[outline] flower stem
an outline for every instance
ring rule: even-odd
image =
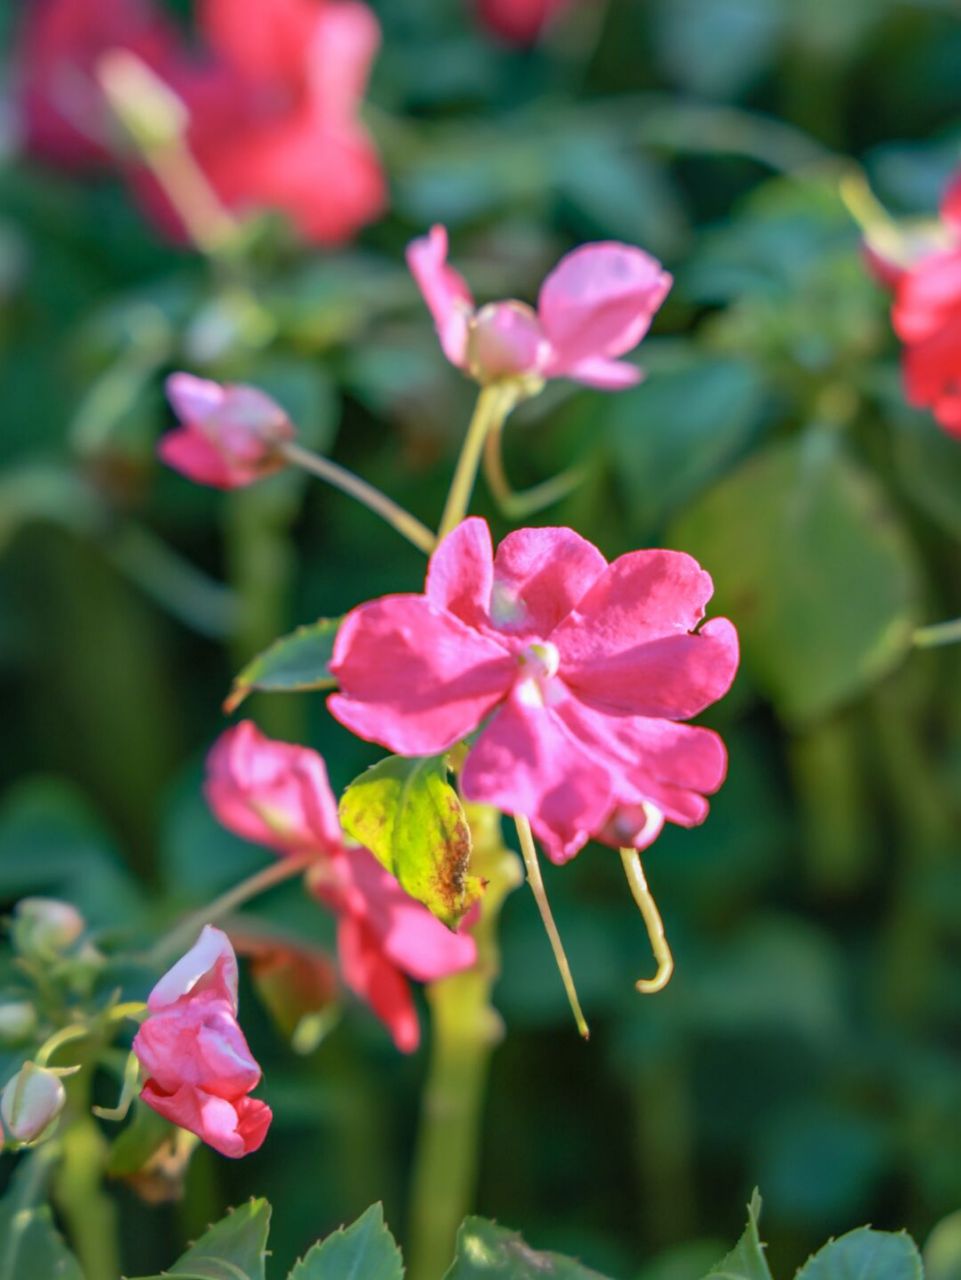
[[[464,519],[467,513],[486,441],[491,433],[501,429],[517,398],[517,390],[509,384],[494,383],[482,388],[470,423],[465,436],[438,530],[438,541],[444,537]]]
[[[299,466],[357,500],[378,515],[415,546],[429,555],[436,545],[435,536],[425,525],[376,488],[340,465],[289,442],[279,447],[288,461]]]
[[[673,975],[674,961],[665,934],[663,922],[646,880],[639,853],[635,848],[623,848],[619,851],[632,893],[644,920],[658,967],[653,979],[638,979],[635,988],[642,994],[654,994],[664,989]]]
[[[556,964],[560,973],[579,1034],[586,1040],[590,1038],[590,1031],[579,1002],[568,960],[548,901],[538,860],[536,848],[528,819],[523,816],[515,815],[515,821],[528,879],[553,951]]]
[[[573,466],[553,477],[524,491],[515,491],[510,484],[504,468],[502,453],[503,418],[492,426],[486,438],[483,461],[485,477],[489,487],[503,514],[511,518],[522,519],[564,498],[581,484],[586,477],[588,471],[582,466]]]
[[[62,1140],[63,1158],[55,1177],[53,1189],[54,1201],[67,1226],[71,1242],[81,1263],[86,1280],[116,1280],[121,1268],[118,1246],[118,1209],[101,1185],[107,1157],[107,1142],[89,1113],[76,1115],[65,1131]]]
[[[936,647],[961,642],[961,618],[916,629],[914,634],[913,642],[916,647],[923,648]]]
[[[316,859],[314,854],[284,856],[227,891],[205,907],[193,913],[159,940],[148,954],[148,962],[155,967],[176,956],[193,944],[204,925],[214,922],[256,896],[302,873]]]
[[[470,806],[469,814],[473,837],[472,868],[487,881],[480,917],[472,929],[479,955],[474,969],[431,984],[426,993],[431,1011],[432,1036],[430,1066],[422,1102],[412,1183],[408,1280],[439,1280],[449,1267],[459,1226],[473,1206],[484,1095],[491,1055],[502,1035],[501,1021],[490,1003],[491,990],[500,970],[496,930],[502,900],[522,881],[517,857],[502,845],[498,812],[482,806]]]

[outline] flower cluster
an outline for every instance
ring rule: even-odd
[[[609,563],[591,543],[568,528],[520,529],[506,537],[494,557],[489,530],[482,519],[470,518],[448,535],[431,558],[424,595],[393,595],[361,605],[349,614],[339,630],[331,668],[341,688],[327,703],[335,717],[356,734],[408,757],[441,753],[476,732],[460,777],[465,797],[529,819],[554,861],[567,861],[592,837],[616,846],[646,847],[666,820],[690,827],[707,816],[706,795],[717,789],[725,777],[726,757],[721,738],[707,729],[677,723],[698,714],[728,690],[738,665],[736,629],[724,618],[701,623],[713,589],[710,577],[686,554],[661,550],[633,552]]]
[[[199,56],[186,49],[149,0],[30,0],[18,54],[19,104],[27,146],[43,158],[75,168],[91,167],[107,159],[108,115],[97,82],[103,56],[120,49],[135,54],[176,91],[189,112],[188,144],[217,195],[231,211],[274,209],[284,212],[308,240],[328,244],[342,242],[381,214],[385,201],[385,181],[378,156],[357,114],[380,38],[377,21],[362,0],[198,0],[198,22],[205,46]],[[177,216],[144,172],[133,173],[134,184],[149,211],[169,233],[183,234]]]
[[[266,738],[249,720],[226,730],[210,753],[205,791],[210,808],[223,825],[243,838],[265,846],[282,855],[311,855],[306,884],[316,898],[337,916],[339,968],[348,987],[368,1004],[387,1026],[398,1049],[411,1053],[419,1043],[419,1024],[408,980],[432,981],[473,966],[477,950],[470,933],[450,931],[407,894],[367,849],[345,843],[323,758],[314,750]]]
[[[140,1096],[147,1105],[182,1128],[190,1130],[223,1155],[236,1158],[257,1150],[263,1143],[272,1118],[270,1107],[248,1096],[260,1081],[262,1072],[253,1057],[237,1021],[237,962],[229,940],[222,931],[209,925],[204,928],[196,944],[157,982],[148,999],[149,1015],[134,1039],[133,1049],[147,1077]]]

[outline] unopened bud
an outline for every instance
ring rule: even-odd
[[[532,380],[541,386],[543,371],[549,357],[551,349],[535,312],[527,305],[514,300],[488,304],[480,309],[470,321],[466,363],[473,378],[484,384],[510,379]]]
[[[26,1001],[13,1001],[0,1004],[0,1045],[16,1045],[27,1041],[37,1029],[37,1015],[34,1006]]]
[[[189,112],[187,106],[171,87],[135,54],[127,50],[115,49],[105,54],[98,63],[97,75],[110,107],[139,149],[145,153],[169,146],[183,137],[189,123]]]
[[[28,1061],[7,1084],[0,1095],[0,1115],[9,1135],[18,1142],[26,1144],[38,1141],[45,1136],[54,1124],[65,1106],[66,1094],[62,1081],[57,1074]]]
[[[15,947],[21,954],[33,958],[49,960],[61,954],[74,944],[84,932],[86,925],[84,918],[71,904],[53,899],[35,897],[21,900],[16,907],[11,933]]]
[[[107,962],[103,953],[90,942],[84,944],[62,964],[61,969],[70,989],[79,995],[87,996],[91,993]]]

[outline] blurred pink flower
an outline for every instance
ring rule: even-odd
[[[434,225],[428,236],[412,241],[407,250],[408,265],[434,319],[445,356],[483,383],[511,376],[562,377],[605,389],[619,389],[635,385],[644,375],[633,365],[618,359],[638,345],[671,287],[672,278],[653,257],[634,247],[610,241],[584,245],[563,257],[541,286],[537,311],[515,300],[490,303],[477,310],[467,282],[447,263],[448,239],[445,227]]]
[[[188,141],[204,173],[228,208],[238,211],[273,209],[286,213],[307,240],[325,244],[343,243],[385,210],[386,184],[379,157],[358,115],[369,72],[380,41],[379,25],[370,8],[357,0],[206,0],[200,5],[200,25],[214,57],[207,67],[184,67],[173,83],[193,115]]]
[[[923,254],[893,277],[894,293],[892,321],[896,334],[904,344],[903,369],[907,399],[913,406],[930,408],[939,424],[950,434],[961,437],[961,179],[954,179],[941,206],[941,219],[951,246]]]
[[[110,161],[106,145],[110,123],[94,72],[101,57],[110,50],[120,48],[133,52],[162,76],[171,68],[177,49],[175,34],[149,0],[25,0],[23,23],[14,56],[15,97],[27,146],[33,153],[57,165],[75,169],[95,167]]]
[[[207,924],[193,948],[160,979],[148,998],[149,1015],[137,1034],[132,1047],[147,1077],[140,1098],[150,1107],[184,1129],[188,1129],[224,1156],[236,1158],[257,1150],[264,1142],[273,1112],[264,1102],[248,1097],[263,1075],[252,1055],[237,1021],[237,962],[229,940],[222,931]]]
[[[284,410],[264,393],[250,386],[221,384],[184,373],[176,373],[167,379],[167,395],[181,426],[163,436],[157,451],[163,461],[197,483],[227,489],[245,486],[287,465],[276,446],[295,437],[295,430]]]
[[[453,933],[406,893],[366,848],[345,845],[323,758],[311,749],[268,739],[249,720],[226,730],[209,754],[206,794],[214,815],[230,831],[285,854],[317,853],[306,879],[311,892],[338,916],[338,951],[343,980],[384,1021],[400,1051],[411,1052],[419,1044],[419,1025],[407,978],[427,982],[471,967],[476,959],[476,943],[468,933]]]
[[[509,42],[524,45],[533,44],[546,29],[552,20],[563,10],[569,7],[570,0],[476,0],[477,12],[484,25],[497,36]]]
[[[361,605],[347,616],[338,634],[331,669],[341,688],[327,703],[337,719],[356,734],[406,756],[440,754],[479,729],[462,771],[461,784],[466,798],[528,817],[555,862],[567,861],[594,835],[621,844],[648,843],[652,825],[638,816],[649,805],[668,821],[692,826],[706,815],[704,795],[718,789],[727,768],[723,743],[710,730],[674,723],[694,716],[728,691],[738,664],[736,629],[724,618],[701,623],[713,589],[710,577],[686,554],[663,550],[635,551],[608,564],[598,550],[569,528],[522,529],[507,536],[494,555],[486,522],[472,517],[447,536],[431,558],[424,595],[393,595]]]

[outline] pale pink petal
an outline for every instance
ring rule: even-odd
[[[202,991],[210,991],[223,996],[236,1012],[238,974],[236,958],[228,936],[221,930],[209,924],[204,926],[194,946],[172,966],[154,987],[148,999],[148,1009],[158,1011],[172,1005],[185,996]]]
[[[159,442],[157,448],[158,455],[162,461],[194,482],[226,490],[252,483],[258,476],[252,474],[239,479],[236,469],[230,466],[221,453],[203,436],[186,428],[178,428],[167,433]]]
[[[363,848],[347,848],[339,861],[347,887],[349,908],[364,919],[377,940],[386,958],[404,973],[422,982],[433,981],[471,967],[476,962],[476,943],[469,933],[451,931],[438,921],[427,908],[409,896],[370,852]]]
[[[608,567],[606,560],[592,544],[571,529],[546,527],[521,529],[511,533],[500,543],[495,556],[491,616],[498,630],[519,637],[548,638]]]
[[[338,948],[341,970],[345,981],[355,994],[367,1003],[388,1028],[398,1050],[407,1053],[413,1052],[418,1046],[420,1038],[419,1022],[408,982],[393,963],[388,960],[369,926],[353,916],[347,915],[341,918],[338,928]]]
[[[573,364],[566,368],[565,376],[574,381],[603,390],[622,390],[638,385],[646,376],[643,370],[628,362],[597,357],[592,357]]]
[[[489,527],[484,519],[471,517],[465,520],[443,539],[430,557],[425,590],[427,600],[438,609],[448,610],[474,629],[489,625],[489,612],[493,583],[493,551]]]
[[[178,419],[185,424],[194,424],[202,422],[215,415],[222,407],[225,397],[225,387],[214,381],[200,378],[184,372],[171,374],[166,380],[165,387],[168,400]]]
[[[311,93],[314,109],[328,122],[352,121],[359,108],[366,88],[371,66],[380,46],[381,34],[377,18],[367,5],[356,0],[339,0],[316,9],[316,28],[311,38],[308,53]]]
[[[208,755],[205,795],[213,813],[223,825],[241,837],[284,853],[311,851],[327,852],[340,848],[341,836],[336,801],[331,790],[323,757],[311,749],[266,738],[251,721],[244,721],[223,733]]]
[[[482,383],[520,376],[541,376],[551,356],[551,346],[545,337],[538,318],[531,308],[517,301],[503,301],[488,304],[477,311],[470,326],[467,347],[467,365],[472,376]]]
[[[474,308],[474,300],[468,285],[461,275],[447,264],[448,242],[447,230],[442,226],[436,224],[427,236],[412,241],[408,246],[406,255],[409,268],[434,320],[445,356],[456,366],[463,368],[466,362],[469,324]]]
[[[453,615],[435,609],[424,597],[399,595],[372,601],[350,612],[339,631],[330,668],[342,691],[330,697],[327,705],[336,718],[360,737],[376,742],[403,756],[432,755],[448,749],[476,728],[506,693],[516,672],[516,662],[498,643],[475,632]]]
[[[695,633],[682,633],[653,640],[593,661],[584,661],[575,668],[565,667],[564,681],[580,700],[597,709],[612,715],[633,715],[680,720],[695,716],[726,693],[732,684],[738,666],[738,642],[735,627],[726,619],[711,619]]]
[[[597,357],[618,357],[633,349],[648,330],[653,316],[670,290],[672,279],[654,258],[635,247],[611,242],[584,245],[565,256],[542,284],[537,310],[544,330],[553,347],[553,356],[547,371],[550,376],[566,375],[572,368]]]
[[[609,811],[612,799],[612,780],[607,770],[579,745],[552,708],[525,698],[523,685],[493,717],[469,753],[462,775],[463,794],[469,801],[490,804],[511,815],[526,815],[545,844],[551,860],[562,862],[575,854]]]

